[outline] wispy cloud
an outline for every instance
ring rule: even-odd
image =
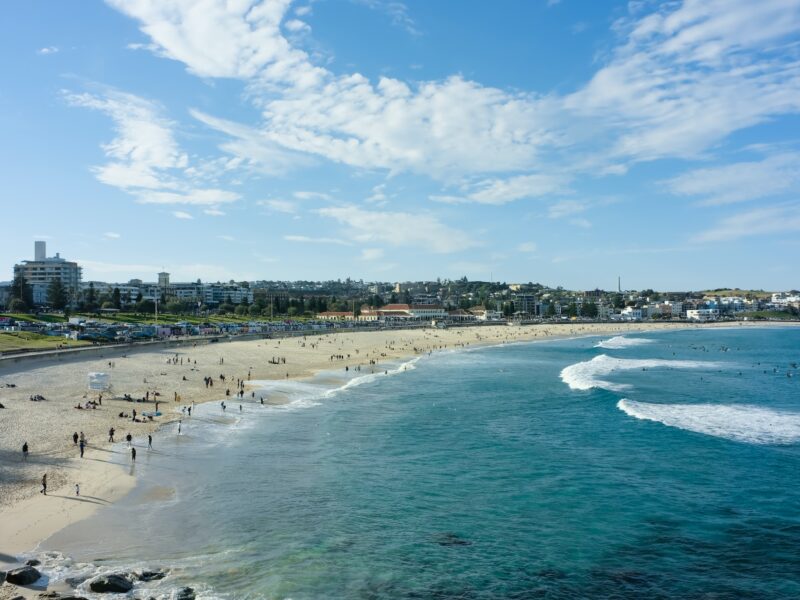
[[[522,242],[517,247],[517,251],[525,253],[535,253],[537,250],[537,244],[533,242]]]
[[[800,203],[793,202],[758,208],[726,217],[709,229],[695,236],[694,241],[699,242],[714,242],[731,241],[746,237],[761,235],[778,235],[788,233],[800,232]]]
[[[364,248],[361,252],[361,260],[368,261],[372,261],[379,260],[384,258],[385,252],[382,248]]]
[[[800,182],[800,153],[788,152],[767,157],[759,161],[738,162],[720,166],[692,170],[665,182],[674,194],[701,198],[701,204],[708,206],[734,203],[769,197],[792,191],[796,191]]]
[[[36,51],[40,55],[48,55],[57,53],[61,50],[58,47],[54,46],[50,46],[46,47],[43,47]]]
[[[347,246],[353,245],[344,239],[325,237],[313,237],[302,235],[285,235],[283,240],[294,242],[316,244],[329,244]]]
[[[348,227],[349,237],[363,243],[379,242],[399,246],[415,246],[424,248],[435,253],[452,253],[480,245],[475,239],[463,232],[445,225],[432,215],[397,212],[367,211],[355,206],[341,206],[318,209],[316,213],[333,219]]]
[[[274,212],[278,212],[288,214],[293,214],[297,213],[297,208],[294,202],[280,199],[271,199],[267,200],[258,201],[257,204],[265,207]]]
[[[226,213],[218,208],[214,207],[210,207],[212,208],[207,208],[203,210],[204,214],[211,216],[224,216],[227,214]]]
[[[402,29],[412,35],[417,36],[421,34],[416,24],[409,14],[408,7],[403,3],[396,0],[353,0],[357,3],[382,12],[389,16],[393,25]]]
[[[118,233],[114,232],[106,232],[102,235],[107,239],[118,239],[122,236]]]
[[[172,214],[175,218],[185,220],[191,220],[194,218],[190,213],[183,211],[173,211]]]
[[[332,198],[329,194],[321,192],[309,191],[296,191],[292,194],[296,199],[303,200],[323,200],[328,201],[332,199]]]
[[[185,171],[189,165],[189,157],[181,149],[175,138],[174,131],[175,124],[161,115],[163,110],[158,104],[137,96],[112,89],[106,89],[99,94],[63,92],[64,97],[70,105],[98,110],[111,117],[115,125],[116,137],[102,147],[110,162],[93,168],[96,178],[103,183],[119,188],[136,197],[138,202],[145,204],[188,204],[211,205],[233,202],[240,198],[239,194],[219,189],[196,188],[184,179]]]

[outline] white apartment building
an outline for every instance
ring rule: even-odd
[[[712,309],[706,308],[704,309],[691,309],[686,311],[686,319],[688,320],[701,322],[714,321],[719,318],[719,309]]]
[[[14,276],[21,274],[32,288],[34,305],[40,305],[48,303],[47,293],[50,282],[59,279],[66,290],[72,304],[75,300],[80,287],[82,271],[77,263],[65,260],[58,253],[53,257],[46,257],[46,241],[35,241],[35,255],[34,260],[24,260],[19,264],[14,265]]]

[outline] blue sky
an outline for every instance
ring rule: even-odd
[[[440,2],[373,0],[126,0],[16,1],[4,2],[0,31],[3,83],[0,87],[0,159],[4,165],[1,255],[10,280],[12,263],[32,256],[34,239],[46,239],[49,251],[81,262],[85,278],[120,282],[135,277],[152,280],[163,267],[175,280],[282,279],[356,279],[393,281],[463,277],[613,290],[620,275],[626,288],[689,289],[729,286],[775,289],[798,288],[800,236],[800,0],[712,0],[609,2],[526,0]]]

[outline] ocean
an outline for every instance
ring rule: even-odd
[[[705,329],[557,340],[442,352],[386,367],[374,374],[329,372],[306,382],[265,382],[257,395],[286,394],[290,402],[281,408],[229,401],[225,412],[216,402],[196,407],[194,415],[157,433],[153,452],[140,445],[136,471],[140,482],[129,497],[47,540],[36,554],[52,581],[136,568],[168,570],[163,580],[137,584],[136,597],[171,598],[182,586],[191,586],[200,598],[256,599],[471,599],[674,598],[800,598],[800,328]]]

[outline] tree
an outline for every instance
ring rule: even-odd
[[[573,302],[572,302],[568,305],[567,310],[567,315],[570,317],[577,317],[578,315],[578,310],[577,305]]]
[[[96,303],[97,301],[96,294],[93,282],[90,282],[87,290],[85,296],[85,307],[87,311],[92,312],[96,307]]]
[[[548,317],[552,317],[556,316],[556,311],[555,304],[550,302],[547,306],[546,315]]]
[[[47,294],[48,302],[55,310],[61,310],[65,308],[68,303],[68,294],[60,278],[55,278],[49,283]]]
[[[15,276],[11,286],[11,298],[20,300],[25,306],[22,310],[24,311],[33,306],[33,292],[31,286],[29,285],[22,272],[18,272]]]
[[[249,309],[247,305],[243,304],[239,304],[239,305],[235,307],[235,314],[240,316],[244,316],[248,315],[248,311]]]
[[[117,309],[121,309],[122,302],[121,299],[121,293],[118,287],[115,287],[112,294],[112,301],[113,307]]]
[[[598,309],[597,305],[593,302],[588,302],[583,305],[582,314],[586,317],[594,319],[598,316]]]
[[[18,313],[27,312],[28,308],[24,301],[19,298],[13,298],[9,303],[8,310],[13,313]]]

